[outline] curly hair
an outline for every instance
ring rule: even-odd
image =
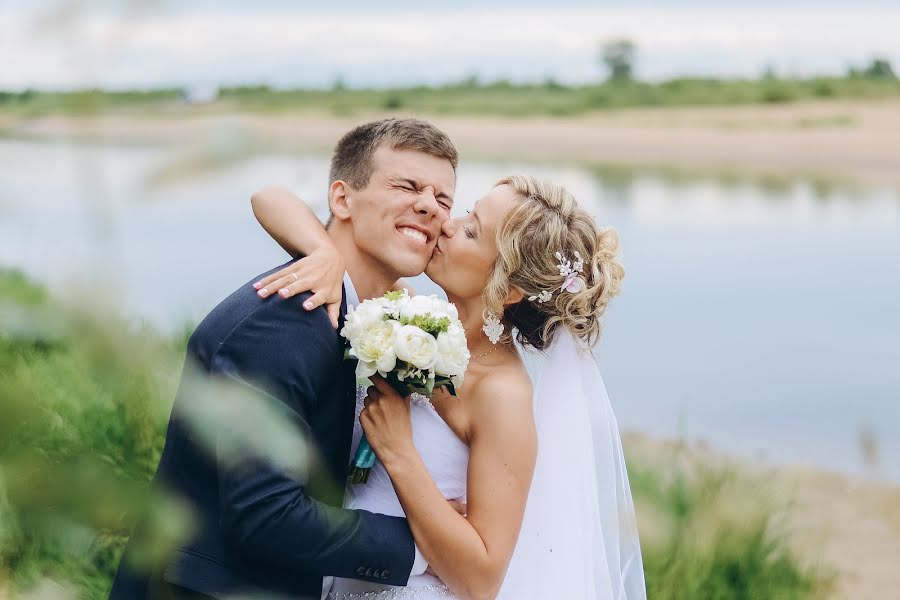
[[[601,329],[600,320],[610,300],[620,291],[624,270],[617,258],[619,243],[615,229],[598,227],[592,216],[579,206],[570,192],[563,187],[537,178],[525,176],[510,176],[500,180],[496,185],[508,185],[517,194],[517,204],[505,217],[497,233],[498,258],[489,277],[483,296],[486,314],[501,315],[507,331],[513,327],[517,341],[542,351],[548,345],[559,327],[565,327],[586,345],[592,346],[599,337]],[[563,282],[556,251],[574,263],[576,251],[583,258],[584,268],[581,274],[584,284],[578,292],[559,291]],[[518,288],[526,297],[515,305],[503,306],[512,288]],[[552,298],[544,302],[527,299],[546,290],[552,292]]]

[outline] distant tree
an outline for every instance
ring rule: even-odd
[[[874,58],[867,68],[863,70],[862,74],[867,77],[875,79],[897,79],[897,77],[893,70],[889,60],[882,58]]]
[[[480,87],[480,82],[479,78],[477,74],[472,74],[464,78],[460,83],[460,87],[468,89],[472,89]]]
[[[601,50],[599,59],[605,64],[609,71],[609,79],[613,81],[630,81],[633,77],[633,69],[636,50],[636,45],[630,40],[626,38],[614,38],[604,43]]]
[[[560,91],[566,89],[566,86],[557,81],[554,77],[548,76],[543,83],[543,87],[548,90],[556,91]]]

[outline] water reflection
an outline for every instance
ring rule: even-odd
[[[701,179],[683,172],[493,161],[461,163],[455,212],[462,215],[503,174],[528,173],[549,177],[568,186],[600,222],[620,230],[627,273],[623,296],[612,305],[598,355],[623,428],[658,435],[707,439],[714,447],[778,462],[804,462],[900,480],[900,442],[888,424],[900,422],[900,374],[896,369],[900,331],[900,203],[896,189],[868,189],[791,177],[754,180],[727,173]],[[328,163],[327,155],[297,155],[242,134],[228,134],[228,139],[203,139],[188,147],[0,139],[0,264],[21,268],[64,297],[81,291],[94,301],[123,305],[129,313],[172,332],[202,316],[221,298],[259,272],[286,259],[284,253],[254,223],[249,204],[250,193],[266,183],[286,184],[325,215]],[[424,275],[415,282],[425,291],[436,291]]]
[[[866,194],[865,188],[853,181],[839,178],[819,175],[764,174],[750,175],[745,172],[725,169],[703,170],[667,167],[652,168],[609,165],[591,165],[587,167],[594,174],[603,186],[611,191],[626,190],[634,180],[651,175],[665,183],[669,188],[678,189],[689,186],[700,180],[713,182],[726,191],[733,191],[750,187],[763,193],[768,200],[790,200],[791,192],[798,185],[808,186],[816,199],[826,201],[842,196],[858,198],[864,198]],[[900,190],[895,191],[900,199]]]

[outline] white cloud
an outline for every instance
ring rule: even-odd
[[[548,76],[571,82],[595,80],[601,73],[595,56],[599,40],[620,34],[634,39],[639,47],[638,74],[655,79],[683,74],[757,75],[766,63],[794,73],[841,72],[849,62],[859,63],[878,53],[900,62],[900,39],[892,25],[900,21],[900,7],[869,9],[846,7],[796,8],[733,8],[696,6],[687,8],[592,8],[582,7],[482,9],[383,15],[352,12],[307,15],[294,12],[198,12],[147,15],[125,19],[99,14],[86,15],[67,31],[42,32],[33,28],[34,14],[0,9],[0,87],[149,86],[195,82],[238,83],[269,82],[282,85],[326,85],[339,75],[352,84],[435,83],[476,73],[488,78],[539,79]]]

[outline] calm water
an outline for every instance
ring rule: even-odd
[[[900,197],[895,190],[825,190],[804,182],[780,185],[709,180],[675,180],[652,174],[612,174],[576,166],[464,162],[459,172],[456,211],[463,212],[502,174],[524,172],[547,176],[568,186],[601,221],[620,230],[627,274],[623,295],[611,306],[598,358],[623,429],[706,440],[715,448],[776,463],[805,463],[900,482],[900,207]],[[201,149],[6,140],[0,143],[0,265],[18,267],[60,293],[90,293],[100,302],[121,304],[128,313],[169,329],[202,317],[219,299],[260,271],[284,261],[285,255],[257,226],[249,209],[249,194],[267,182],[287,185],[323,210],[327,183],[327,156],[208,154]],[[863,438],[876,442],[868,461],[861,450]],[[423,277],[419,288],[433,291],[433,285]]]

